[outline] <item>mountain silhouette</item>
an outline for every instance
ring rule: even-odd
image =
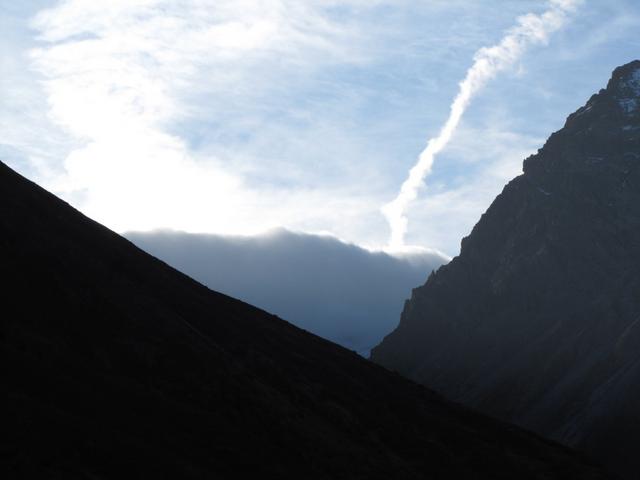
[[[521,430],[450,403],[425,388],[388,371],[343,348],[308,333],[268,313],[204,287],[141,250],[123,238],[77,212],[63,202],[0,163],[0,260],[4,279],[0,336],[3,401],[0,434],[0,473],[3,478],[131,478],[416,479],[420,478],[521,479],[599,479],[605,476],[572,451]]]
[[[637,478],[640,462],[637,452],[640,440],[640,206],[640,60],[615,69],[608,85],[568,118],[563,128],[552,135],[541,150],[524,161],[524,173],[508,183],[467,237],[463,239],[459,256],[430,276],[425,285],[414,290],[403,311],[399,326],[372,351],[372,360],[435,389],[447,397],[589,453],[628,478]]]

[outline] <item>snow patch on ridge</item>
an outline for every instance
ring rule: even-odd
[[[640,68],[637,68],[631,75],[631,77],[629,82],[628,85],[633,91],[637,96],[640,96]]]
[[[638,99],[640,96],[640,68],[633,70],[628,77],[620,82],[620,90],[623,95],[618,99],[618,103],[625,114],[630,114],[638,110]]]

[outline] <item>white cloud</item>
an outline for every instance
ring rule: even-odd
[[[120,1],[105,4],[81,0],[70,0],[38,14],[32,22],[45,45],[31,52],[35,67],[44,76],[52,120],[85,144],[69,153],[64,163],[66,174],[48,183],[57,191],[79,201],[84,212],[118,230],[170,227],[193,231],[246,231],[275,226],[279,221],[292,222],[278,211],[289,210],[287,202],[276,204],[273,197],[262,203],[275,209],[261,213],[263,221],[247,221],[246,207],[259,204],[263,191],[247,188],[242,178],[216,157],[203,158],[189,148],[187,140],[171,132],[171,126],[201,112],[202,95],[212,91],[219,95],[246,100],[259,90],[273,88],[275,82],[258,78],[261,62],[277,60],[276,74],[321,68],[325,63],[359,58],[350,44],[353,32],[327,20],[322,13],[323,2],[303,3],[280,0],[263,1],[194,1],[175,3],[156,0]],[[209,116],[217,116],[216,104],[208,105]],[[289,193],[306,203],[302,190]]]

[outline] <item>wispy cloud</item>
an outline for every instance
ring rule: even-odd
[[[45,45],[32,52],[33,63],[45,79],[51,119],[84,143],[65,159],[65,175],[56,179],[52,187],[80,200],[85,212],[119,230],[168,226],[193,231],[241,231],[247,227],[242,213],[246,206],[259,203],[260,192],[246,187],[243,179],[215,157],[201,157],[189,147],[189,138],[175,133],[179,125],[197,116],[209,116],[222,123],[233,107],[226,102],[238,102],[236,109],[278,87],[277,77],[265,82],[262,62],[270,62],[269,75],[300,75],[302,70],[315,69],[332,62],[359,61],[352,30],[329,20],[324,2],[303,3],[280,0],[265,1],[165,2],[150,0],[101,3],[72,0],[38,14],[32,22]],[[266,224],[252,226],[253,230],[269,226],[269,213],[265,215]]]
[[[568,13],[574,10],[579,0],[549,0],[548,10],[539,15],[531,13],[519,17],[515,26],[511,28],[498,44],[490,47],[483,47],[474,55],[474,61],[459,86],[459,90],[451,105],[449,115],[437,136],[429,140],[426,147],[420,154],[417,162],[411,169],[407,178],[403,183],[398,194],[393,201],[384,205],[382,210],[389,222],[391,233],[390,248],[404,248],[408,221],[406,211],[410,203],[415,200],[425,178],[431,171],[436,155],[442,151],[450,141],[472,99],[485,84],[499,72],[517,61],[529,45],[540,43],[547,43],[549,35],[564,24]]]

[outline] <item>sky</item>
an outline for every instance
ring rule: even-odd
[[[380,208],[392,201],[427,142],[439,132],[478,49],[497,44],[521,15],[542,13],[549,5],[546,1],[398,0],[214,0],[0,1],[0,159],[98,221],[119,232],[159,229],[246,236],[282,227],[297,232],[326,233],[367,248],[381,248],[389,242],[390,229]],[[407,207],[406,243],[457,255],[460,243],[508,180],[521,173],[522,160],[542,146],[549,134],[562,127],[566,117],[606,84],[613,68],[640,57],[640,4],[635,0],[584,0],[547,42],[529,47],[514,63],[491,79],[474,97],[446,148],[438,155],[425,185]]]

